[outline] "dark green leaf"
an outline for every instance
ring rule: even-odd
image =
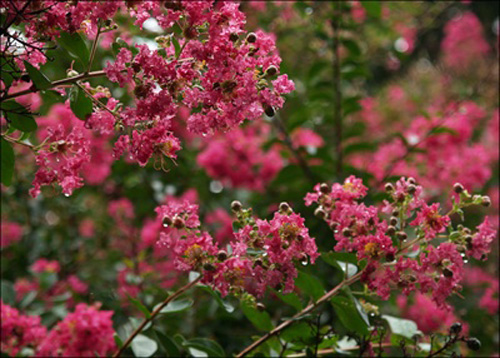
[[[246,317],[247,317],[258,330],[265,331],[269,331],[273,329],[273,325],[271,321],[270,317],[268,313],[264,311],[260,311],[256,308],[246,302],[241,302],[241,308]]]
[[[169,357],[179,357],[180,355],[180,351],[177,345],[174,340],[169,337],[159,330],[155,328],[155,331],[154,331],[157,336],[158,340],[160,344],[166,352]]]
[[[351,153],[362,152],[367,152],[365,151],[371,152],[376,150],[378,146],[376,143],[361,142],[359,143],[355,143],[348,145],[344,148],[344,154],[347,155]]]
[[[181,50],[181,47],[176,37],[174,36],[172,36],[171,39],[174,46],[175,52],[175,56],[177,59],[179,55]]]
[[[349,50],[350,54],[356,57],[360,56],[361,54],[361,50],[358,44],[354,41],[350,39],[342,39],[341,41],[342,45],[343,45]]]
[[[184,342],[184,347],[194,348],[203,352],[207,353],[209,357],[226,357],[225,353],[222,347],[216,342],[208,339],[202,338],[194,338]]]
[[[153,355],[158,349],[158,345],[155,341],[148,337],[139,333],[131,342],[131,347],[136,357],[149,357]]]
[[[300,288],[302,292],[311,296],[315,301],[324,295],[325,291],[323,286],[320,280],[314,276],[305,273],[299,270],[298,276],[295,282],[296,286]]]
[[[129,295],[127,295],[130,302],[144,314],[146,318],[148,318],[152,315],[151,314],[148,309],[144,306],[140,300],[134,298]]]
[[[10,125],[14,128],[24,132],[29,132],[33,131],[37,129],[37,124],[32,115],[25,107],[13,100],[9,100],[1,104],[1,108],[5,116],[10,123]]]
[[[202,289],[210,293],[215,299],[219,305],[220,307],[224,308],[225,312],[232,313],[235,309],[233,305],[224,299],[223,299],[218,291],[214,291],[213,289],[208,286],[200,286]]]
[[[358,261],[355,253],[335,252],[331,251],[329,252],[323,253],[321,254],[321,258],[327,263],[333,266],[337,266],[337,261],[341,261],[348,262],[352,264],[356,265]]]
[[[58,42],[69,54],[75,58],[79,59],[83,66],[87,66],[89,62],[89,51],[85,42],[81,36],[77,32],[70,34],[65,32],[61,32],[58,38]]]
[[[121,339],[117,333],[114,333],[114,339],[117,346],[117,347],[121,348],[123,345],[123,343]]]
[[[280,335],[280,338],[288,342],[291,342],[295,340],[302,340],[306,342],[308,341],[306,340],[315,336],[314,330],[311,325],[305,322],[297,322],[292,325],[284,330]]]
[[[0,290],[0,292],[2,301],[6,304],[10,305],[14,305],[16,300],[15,297],[16,297],[15,293],[14,286],[11,282],[5,280],[1,280],[0,285],[1,292]],[[3,152],[2,155],[3,157]]]
[[[368,326],[359,313],[354,302],[349,298],[341,296],[336,296],[331,299],[331,302],[335,310],[335,311],[341,322],[348,331],[363,335],[368,335]]]
[[[380,1],[370,0],[368,1],[361,1],[361,4],[365,9],[370,16],[376,17],[380,17],[381,15],[381,6]]]
[[[70,107],[73,112],[75,116],[82,120],[86,120],[88,116],[90,116],[92,112],[93,107],[91,99],[87,97],[85,93],[76,85],[71,88],[69,95],[70,103]]]
[[[51,83],[49,79],[42,73],[36,68],[26,61],[24,61],[25,68],[28,73],[31,80],[37,89],[41,90],[45,90],[50,88],[51,87]]]
[[[177,300],[169,302],[165,307],[161,309],[160,313],[164,314],[171,313],[175,313],[183,311],[187,309],[193,305],[193,300],[191,299],[179,299],[181,300]]]
[[[5,140],[1,137],[1,180],[2,184],[7,185],[5,186],[10,186],[12,182],[12,175],[13,177],[15,159],[14,152],[10,143]]]
[[[431,135],[447,133],[448,134],[456,135],[458,134],[457,131],[451,128],[440,126],[432,129],[428,134],[429,136]]]
[[[301,302],[298,296],[294,293],[293,292],[285,295],[275,290],[274,291],[275,295],[281,300],[294,308],[298,311],[302,310],[303,307]]]

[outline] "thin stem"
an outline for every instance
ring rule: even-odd
[[[85,87],[78,83],[76,83],[76,85],[99,107],[107,111],[115,117],[118,118],[118,115],[109,109],[106,105],[101,102],[90,93]]]
[[[342,175],[343,158],[342,141],[342,96],[340,88],[340,80],[341,82],[340,73],[339,42],[339,38],[341,14],[341,4],[339,4],[339,9],[337,15],[334,11],[332,23],[333,29],[333,40],[332,44],[333,48],[333,75],[334,97],[334,112],[333,116],[335,135],[335,145],[337,174],[340,178]]]
[[[7,141],[14,144],[19,144],[27,147],[34,150],[35,148],[36,147],[31,144],[20,141],[19,139],[13,138],[9,136],[2,134],[1,137]]]
[[[173,294],[169,296],[152,312],[150,316],[143,321],[127,339],[124,343],[122,347],[112,356],[114,358],[119,357],[130,344],[135,337],[139,334],[146,325],[154,319],[167,304],[176,298],[195,285],[201,280],[202,276],[200,275],[198,278],[189,283],[182,287]]]
[[[105,75],[105,71],[103,70],[96,71],[82,74],[76,76],[55,81],[53,81],[48,89],[63,85],[74,83],[78,81],[96,77],[100,77]],[[0,102],[10,99],[16,98],[20,96],[40,91],[36,88],[31,88],[26,90],[20,91],[7,95],[0,100]]]
[[[269,332],[247,347],[236,356],[238,358],[244,357],[249,353],[268,340],[268,339],[277,334],[294,323],[300,317],[309,313],[315,309],[320,305],[329,299],[334,296],[345,286],[347,286],[355,282],[360,278],[363,271],[362,270],[348,279],[344,280],[339,284],[327,293],[320,298],[315,302],[309,305],[291,318],[285,321]]]
[[[91,51],[90,56],[88,67],[86,72],[84,73],[89,73],[91,69],[92,64],[96,53],[97,47],[98,42],[101,31],[101,25],[99,21],[99,24],[95,40],[94,40]]]

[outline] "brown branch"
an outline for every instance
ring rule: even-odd
[[[198,278],[182,287],[174,293],[166,298],[151,314],[150,317],[146,318],[134,331],[127,339],[119,350],[115,352],[112,357],[115,358],[120,356],[130,344],[135,337],[139,334],[146,325],[154,319],[167,304],[195,285],[201,280],[202,277],[201,274]]]
[[[356,281],[360,278],[363,271],[362,270],[348,279],[344,280],[338,285],[331,290],[320,298],[315,302],[309,305],[291,318],[285,321],[269,332],[247,347],[236,356],[236,358],[240,358],[245,356],[252,351],[265,342],[271,337],[276,335],[286,328],[293,324],[297,319],[307,314],[315,309],[320,305],[329,299],[337,294],[344,286],[348,286]]]

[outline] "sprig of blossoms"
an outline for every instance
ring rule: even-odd
[[[430,293],[433,300],[439,307],[446,306],[445,300],[452,294],[461,291],[460,283],[464,276],[464,266],[468,255],[478,258],[484,258],[496,234],[495,230],[489,226],[487,219],[477,228],[477,232],[473,234],[471,230],[460,225],[454,232],[449,215],[460,212],[463,216],[462,208],[470,205],[489,203],[489,198],[480,196],[472,196],[466,192],[461,184],[455,184],[455,192],[460,194],[460,199],[449,213],[445,215],[441,214],[438,203],[428,205],[422,197],[423,188],[412,178],[402,178],[394,185],[389,183],[385,186],[391,200],[385,201],[382,209],[357,202],[366,196],[367,190],[360,179],[350,176],[342,185],[337,183],[331,187],[326,184],[316,184],[313,193],[308,193],[305,199],[306,205],[319,204],[314,214],[326,221],[333,230],[336,243],[333,250],[355,252],[359,260],[366,260],[366,265],[361,277],[362,282],[384,299],[388,299],[392,287],[397,286],[405,295],[417,290],[423,293]],[[435,239],[440,239],[436,246],[432,244]]]
[[[174,256],[177,269],[198,271],[203,274],[202,282],[219,291],[224,296],[230,293],[243,297],[262,297],[268,286],[290,293],[294,288],[294,280],[297,276],[296,263],[314,263],[315,259],[319,256],[314,238],[311,238],[301,216],[293,212],[288,204],[282,203],[279,210],[271,220],[264,220],[253,217],[251,209],[244,209],[238,201],[232,202],[232,209],[238,219],[233,223],[238,229],[234,234],[234,238],[226,249],[219,248],[208,233],[201,230],[196,205],[185,201],[181,204],[171,202],[156,209],[158,216],[163,222],[163,227],[158,245],[168,248]]]

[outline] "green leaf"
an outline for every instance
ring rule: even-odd
[[[199,351],[205,352],[210,357],[225,357],[226,355],[222,347],[216,342],[208,339],[202,338],[194,338],[184,342],[184,346],[188,348],[193,348]]]
[[[93,107],[91,99],[87,97],[85,93],[76,85],[71,88],[69,95],[70,103],[70,107],[74,114],[81,120],[86,120],[88,116],[90,116],[92,112]]]
[[[241,304],[241,308],[246,317],[247,317],[258,330],[265,331],[269,331],[273,329],[273,325],[270,317],[268,313],[264,311],[260,311],[248,303],[243,301]]]
[[[295,282],[296,286],[300,288],[302,292],[307,294],[311,296],[315,301],[324,295],[325,291],[323,286],[320,280],[316,277],[305,273],[299,270],[298,276]]]
[[[409,339],[413,339],[413,335],[420,334],[422,333],[419,331],[416,323],[410,320],[391,316],[389,315],[382,315],[382,318],[386,320],[388,323],[392,333],[405,337]]]
[[[131,342],[131,347],[136,357],[149,357],[153,355],[157,351],[158,347],[157,342],[146,336],[139,333]]]
[[[331,251],[329,252],[323,253],[321,254],[321,258],[328,264],[336,267],[337,263],[335,262],[339,260],[341,261],[348,262],[353,264],[357,264],[358,261],[355,253],[335,252]]]
[[[342,45],[346,47],[349,50],[350,54],[356,57],[360,56],[361,54],[361,50],[358,44],[354,41],[350,39],[342,39],[341,41]]]
[[[26,108],[17,102],[13,100],[9,100],[1,104],[1,109],[12,127],[21,131],[25,132],[29,132],[33,131],[37,129],[37,124],[32,115]]]
[[[381,6],[380,1],[368,0],[370,1],[361,1],[361,4],[365,9],[370,16],[376,17],[380,17],[381,15]]]
[[[36,68],[26,61],[24,61],[25,68],[28,73],[31,80],[37,89],[41,90],[45,90],[50,88],[51,86],[51,81],[42,73]]]
[[[436,127],[435,127],[429,131],[428,135],[430,136],[431,135],[447,133],[448,134],[456,135],[458,134],[457,131],[451,128],[440,126]]]
[[[117,346],[117,347],[121,348],[123,345],[123,343],[119,335],[115,332],[114,335],[114,339]]]
[[[363,335],[367,335],[369,333],[367,324],[364,320],[359,313],[353,300],[347,297],[339,296],[331,298],[331,302],[333,306],[335,311],[341,322],[348,331]]]
[[[2,70],[1,74],[2,80],[4,83],[6,87],[10,87],[13,81],[18,79],[21,72],[13,60],[8,61],[5,57],[1,57],[0,60],[0,67]]]
[[[79,59],[83,66],[87,66],[89,62],[89,51],[85,42],[82,37],[77,32],[70,34],[66,32],[61,32],[57,40],[60,46],[64,48],[72,57]]]
[[[6,139],[1,138],[1,181],[3,185],[9,186],[11,185],[13,176],[15,159],[14,152],[10,143],[5,140]]]
[[[307,342],[307,339],[315,336],[314,330],[311,325],[305,322],[297,322],[287,328],[280,334],[280,338],[288,342],[296,340],[302,340]]]
[[[14,305],[16,300],[15,290],[14,289],[14,285],[10,282],[5,280],[1,280],[0,283],[0,287],[1,289],[0,294],[2,301],[6,304],[10,305]],[[3,157],[3,152],[2,155]]]
[[[130,302],[144,314],[146,318],[150,318],[151,314],[147,308],[147,307],[144,306],[140,300],[134,298],[127,294],[127,296]]]
[[[214,291],[211,287],[207,286],[199,286],[199,287],[208,292],[214,297],[219,306],[223,308],[226,312],[231,313],[234,311],[235,307],[230,303],[223,299],[222,298],[219,292]]]
[[[175,52],[175,56],[177,59],[179,55],[181,50],[181,47],[176,37],[174,36],[172,36],[171,39],[174,46]]]
[[[179,357],[180,355],[180,351],[175,341],[166,335],[158,329],[153,330],[157,336],[158,340],[160,344],[166,352],[169,357]]]
[[[371,152],[375,151],[378,147],[379,146],[375,143],[362,142],[358,143],[355,143],[348,145],[344,148],[344,154],[347,155],[351,153],[362,152]]]
[[[161,309],[160,313],[164,314],[181,312],[189,308],[193,305],[193,300],[191,299],[179,299],[181,300],[177,300],[169,302],[163,309]],[[155,310],[158,305],[153,309]]]
[[[301,311],[303,307],[299,297],[294,293],[293,292],[285,295],[281,293],[276,290],[274,290],[274,294],[281,300],[294,308],[298,311]]]

